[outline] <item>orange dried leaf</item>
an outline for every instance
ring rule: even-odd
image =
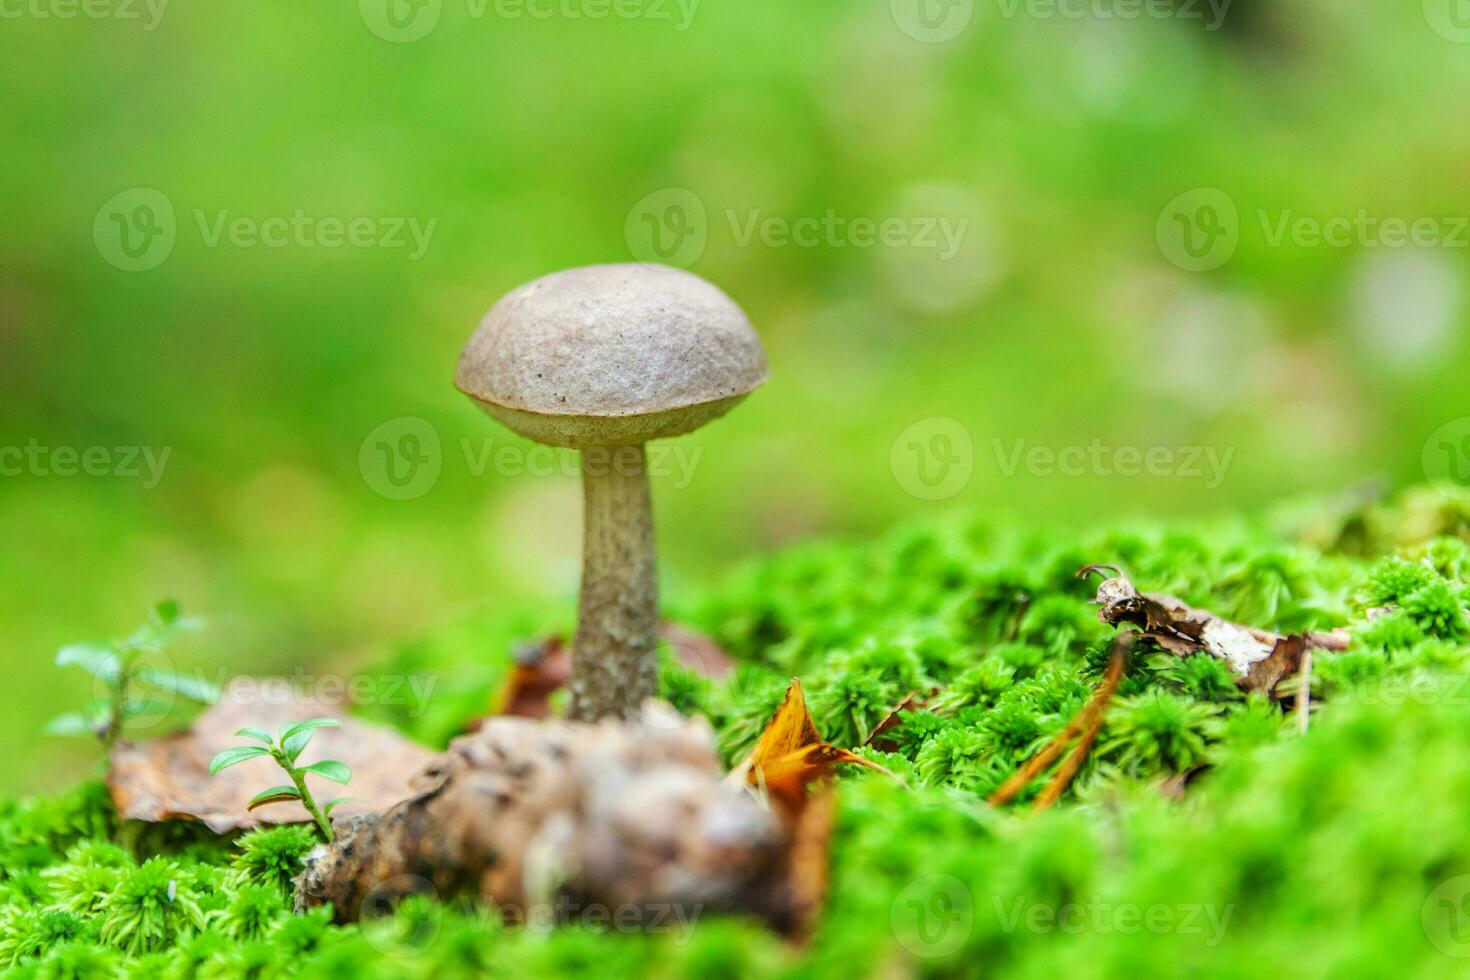
[[[500,692],[494,714],[499,715],[538,718],[550,717],[551,712],[549,698],[568,683],[571,669],[570,649],[559,636],[551,636],[539,643],[518,648],[515,652],[516,663]]]
[[[760,788],[774,801],[791,810],[799,810],[804,804],[806,787],[813,782],[830,777],[835,766],[844,763],[856,764],[893,776],[889,770],[848,750],[825,742],[816,727],[805,700],[803,686],[798,678],[793,678],[781,705],[776,710],[753,750],[727,777],[727,782],[737,785],[746,784]]]
[[[753,765],[760,766],[789,755],[798,750],[823,741],[805,700],[803,687],[799,678],[793,678],[783,700],[760,737],[751,755]]]
[[[792,837],[787,856],[787,883],[793,915],[788,930],[793,941],[801,945],[813,934],[828,891],[830,841],[836,814],[836,794],[829,788],[814,794],[798,815],[792,828]]]
[[[822,741],[806,703],[800,678],[793,678],[781,703],[775,711],[752,751],[734,767],[727,778],[732,784],[739,785],[755,781],[754,774],[757,768],[805,747]]]
[[[763,787],[769,796],[788,804],[800,803],[807,786],[813,782],[830,777],[835,766],[842,764],[855,764],[893,776],[889,770],[848,750],[825,743],[815,743],[769,762],[754,764],[747,778],[750,784]]]

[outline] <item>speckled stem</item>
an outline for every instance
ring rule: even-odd
[[[578,628],[574,642],[568,717],[589,722],[607,716],[632,717],[656,688],[657,577],[650,495],[642,444],[614,448],[594,447],[583,452],[581,461],[584,487],[584,557]]]

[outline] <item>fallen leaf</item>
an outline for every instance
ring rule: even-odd
[[[789,819],[795,820],[807,800],[806,788],[811,783],[829,777],[836,765],[847,763],[860,765],[898,778],[887,769],[848,750],[831,745],[823,740],[807,705],[799,678],[793,678],[783,699],[753,749],[725,778],[728,785],[748,784],[764,791],[771,800],[780,804]]]
[[[668,621],[661,621],[659,625],[659,637],[670,646],[678,660],[685,669],[714,680],[722,679],[732,673],[735,667],[733,659],[709,637],[690,628]]]
[[[1267,658],[1252,663],[1246,675],[1237,681],[1241,688],[1247,691],[1258,691],[1274,697],[1277,684],[1284,678],[1298,672],[1308,649],[1306,636],[1294,635],[1278,638]]]
[[[1161,782],[1158,787],[1160,794],[1167,799],[1177,802],[1184,798],[1189,787],[1196,779],[1211,768],[1207,763],[1195,766],[1171,776]]]
[[[572,667],[571,650],[561,636],[550,636],[539,642],[519,646],[514,653],[516,663],[498,695],[491,716],[506,716],[544,718],[552,716],[550,698],[569,682]],[[722,679],[734,670],[734,662],[714,641],[692,629],[667,621],[660,621],[659,637],[670,646],[679,662],[688,670],[712,679]],[[472,721],[466,730],[477,731],[485,718]]]
[[[731,771],[726,778],[737,785],[748,781],[757,764],[766,764],[812,744],[822,743],[822,739],[805,700],[803,686],[799,678],[793,678],[786,691],[783,700],[771,717],[753,749]]]
[[[747,778],[750,784],[763,790],[770,799],[777,801],[789,812],[799,812],[808,800],[806,789],[811,783],[828,778],[836,765],[843,764],[855,764],[893,776],[889,770],[849,750],[824,743],[816,743],[797,750],[766,763],[755,765]]]
[[[539,643],[522,645],[514,651],[515,664],[499,696],[494,715],[536,718],[550,717],[551,712],[549,699],[558,690],[564,687],[570,678],[571,666],[570,650],[559,636],[551,636]]]
[[[340,805],[334,816],[340,818],[385,809],[412,793],[411,780],[435,757],[431,751],[408,741],[391,729],[346,717],[341,705],[298,694],[286,678],[236,678],[213,706],[199,715],[188,729],[152,741],[115,743],[107,783],[121,818],[154,822],[177,819],[201,821],[217,834],[254,828],[262,824],[305,823],[311,819],[298,802],[275,803],[250,813],[247,808],[251,798],[284,776],[269,758],[238,765],[211,777],[208,772],[209,760],[218,752],[243,742],[234,732],[245,727],[263,728],[273,734],[285,725],[320,716],[338,717],[343,727],[320,730],[302,757],[303,765],[326,757],[347,763],[353,774],[350,791],[356,801]]]
[[[830,786],[813,795],[808,805],[801,810],[792,829],[789,850],[787,884],[789,890],[790,926],[786,931],[798,942],[804,942],[814,931],[829,888],[830,841],[836,815],[837,798]]]
[[[874,728],[864,742],[864,746],[873,748],[878,751],[889,752],[897,752],[900,747],[894,739],[885,737],[887,733],[900,725],[902,712],[921,709],[926,701],[919,698],[919,691],[913,691],[904,697]],[[939,692],[939,688],[935,687],[929,693],[930,698]]]
[[[1125,623],[1135,626],[1143,635],[1168,651],[1182,656],[1203,652],[1226,662],[1239,679],[1248,678],[1253,665],[1268,659],[1284,636],[1265,630],[1236,624],[1207,611],[1192,607],[1172,596],[1139,592],[1121,571],[1110,565],[1087,565],[1078,570],[1077,577],[1083,578],[1092,573],[1113,572],[1113,577],[1105,577],[1098,587],[1095,600],[1100,621],[1115,627]],[[1345,650],[1350,642],[1349,633],[1341,629],[1328,632],[1314,632],[1301,635],[1305,645],[1326,650]]]

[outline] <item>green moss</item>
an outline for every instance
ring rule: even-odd
[[[281,975],[386,977],[531,976],[972,976],[1257,975],[1263,962],[1290,964],[1293,974],[1456,976],[1465,960],[1462,883],[1470,893],[1470,645],[1466,615],[1470,520],[1413,492],[1396,505],[1353,516],[1352,533],[1313,526],[1319,548],[1245,521],[1193,529],[1112,527],[1076,536],[1020,532],[961,519],[904,527],[871,544],[811,544],[738,570],[708,594],[674,596],[674,618],[706,631],[740,661],[730,677],[712,682],[662,655],[661,691],[682,709],[708,713],[728,760],[752,746],[793,674],[802,677],[818,724],[830,740],[855,748],[909,694],[923,702],[887,733],[895,752],[858,748],[901,778],[854,770],[841,779],[827,910],[809,945],[795,950],[748,921],[704,919],[656,934],[622,935],[585,926],[534,936],[474,910],[412,901],[395,919],[361,928],[332,926],[327,908],[292,916],[285,896],[314,837],[306,827],[259,830],[230,843],[189,828],[119,827],[101,786],[0,806],[0,960],[20,976],[264,977]],[[1022,802],[1002,813],[982,800],[1083,706],[1107,663],[1109,635],[1089,604],[1094,586],[1071,574],[1085,561],[1119,562],[1139,585],[1256,625],[1283,630],[1349,626],[1354,648],[1314,658],[1312,727],[1304,737],[1276,702],[1244,694],[1220,661],[1141,650],[1130,665],[1095,749],[1062,805],[1034,818]],[[411,643],[383,669],[435,679],[428,705],[377,706],[372,713],[437,742],[486,710],[515,644],[558,625],[529,611],[511,620],[478,619]],[[1158,782],[1204,764],[1182,804],[1164,798]]]
[[[107,897],[102,909],[100,935],[103,942],[134,954],[165,948],[204,925],[204,913],[200,905],[196,881],[178,861],[156,855],[125,875],[114,892]]]
[[[1219,706],[1156,690],[1121,700],[1110,709],[1107,725],[1108,735],[1099,744],[1096,758],[1114,762],[1131,776],[1185,772],[1204,761],[1209,731],[1220,710]]]
[[[237,842],[238,851],[232,861],[231,879],[243,885],[263,885],[272,887],[284,895],[292,889],[292,879],[301,872],[305,855],[320,842],[316,833],[309,825],[288,825],[253,831],[242,836]]]

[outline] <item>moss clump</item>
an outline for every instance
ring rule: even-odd
[[[104,943],[134,954],[162,949],[203,926],[204,915],[196,889],[198,879],[177,861],[161,856],[154,856],[127,873],[102,905],[100,937]]]
[[[903,528],[870,545],[814,544],[747,567],[707,595],[682,597],[675,617],[706,631],[739,660],[736,672],[715,683],[665,660],[661,689],[684,709],[708,713],[731,760],[752,745],[792,674],[800,674],[824,735],[855,747],[910,693],[924,701],[887,733],[889,753],[861,748],[908,783],[856,772],[841,782],[829,905],[813,942],[798,952],[751,924],[697,915],[634,935],[588,924],[540,936],[474,908],[416,901],[393,919],[360,927],[333,927],[328,909],[292,916],[286,894],[313,837],[305,827],[258,831],[232,842],[118,827],[103,790],[91,784],[59,797],[0,804],[0,961],[21,976],[534,976],[865,976],[877,973],[944,976],[1253,975],[1264,961],[1288,964],[1294,974],[1456,976],[1470,951],[1464,899],[1470,892],[1470,723],[1469,522],[1411,492],[1400,505],[1349,516],[1337,532],[1315,520],[1309,534],[1243,522],[1198,529],[1124,527],[1074,536],[1020,532],[963,520]],[[1102,672],[1111,631],[1096,621],[1075,567],[1104,559],[1122,564],[1138,584],[1247,623],[1280,630],[1348,626],[1353,649],[1315,658],[1312,725],[1306,736],[1266,697],[1243,695],[1220,662],[1139,650],[1095,748],[1062,806],[1037,817],[989,808],[982,799],[1079,710]],[[440,741],[485,707],[503,669],[483,657],[551,624],[525,621],[466,625],[413,643],[386,670],[435,677],[435,697],[426,711],[382,710],[417,736]],[[1182,804],[1165,798],[1160,781],[1207,763]]]
[[[303,870],[303,857],[321,841],[312,826],[302,824],[284,826],[253,831],[242,836],[237,843],[238,851],[232,861],[231,880],[243,886],[267,886],[284,893],[292,889],[292,880]]]

